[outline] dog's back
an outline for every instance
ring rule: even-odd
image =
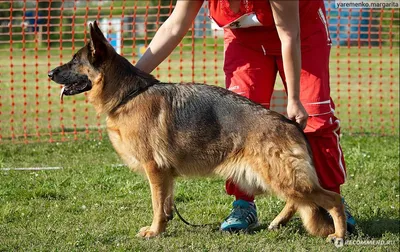
[[[135,121],[130,130],[126,131],[130,136],[128,145],[141,146],[147,146],[147,153],[131,153],[139,159],[146,156],[152,156],[159,166],[172,171],[176,175],[188,176],[193,175],[207,175],[215,173],[234,180],[248,192],[261,193],[270,189],[271,185],[261,178],[266,177],[280,181],[278,191],[282,191],[282,187],[294,188],[294,180],[300,176],[308,178],[301,186],[310,190],[317,181],[304,135],[297,125],[278,113],[266,109],[260,105],[254,103],[243,97],[221,88],[208,86],[200,84],[176,84],[156,83],[117,110],[115,115],[109,115],[110,119]],[[127,143],[123,144],[118,141],[114,145],[118,152],[123,152]],[[295,162],[301,165],[302,169],[292,169]],[[112,123],[121,125],[121,121]],[[143,150],[143,148],[128,148],[133,149]],[[140,127],[146,125],[145,129]]]

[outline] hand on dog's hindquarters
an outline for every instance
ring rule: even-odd
[[[301,127],[304,130],[307,124],[308,114],[300,101],[301,100],[288,100],[287,109],[287,114],[289,119],[297,122]]]

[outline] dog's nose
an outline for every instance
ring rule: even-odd
[[[54,71],[52,70],[48,72],[48,77],[51,79],[53,79]]]

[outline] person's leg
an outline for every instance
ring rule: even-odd
[[[334,104],[330,96],[329,69],[329,61],[330,45],[321,45],[321,46],[306,50],[302,50],[302,66],[300,84],[300,98],[305,108],[309,115],[307,125],[304,131],[308,139],[313,152],[314,163],[322,188],[340,193],[340,185],[344,183],[346,174],[345,169],[345,163],[339,142],[340,122],[334,115]],[[285,84],[285,77],[283,67],[282,59],[278,58],[277,63],[280,75]]]
[[[265,55],[261,44],[253,43],[246,44],[237,42],[234,35],[229,31],[225,31],[225,58],[224,67],[226,88],[238,94],[246,97],[253,101],[262,105],[267,108],[269,108],[275,80],[276,79],[277,69],[274,57]],[[227,194],[235,196],[236,201],[233,204],[233,209],[231,213],[221,225],[221,230],[228,231],[235,231],[248,229],[258,223],[256,209],[254,202],[254,195],[249,195],[241,190],[239,186],[229,179],[226,183],[226,190]]]
[[[340,130],[340,121],[335,117],[334,112],[335,106],[330,96],[329,69],[329,63],[330,45],[326,44],[318,47],[310,47],[306,50],[302,50],[302,65],[300,85],[300,98],[309,115],[307,126],[304,131],[310,144],[313,154],[314,165],[321,185],[323,188],[340,194],[340,186],[345,182],[346,174],[346,168],[343,153],[339,142]],[[355,222],[348,210],[346,210],[347,220],[349,231],[354,228]],[[277,63],[280,75],[285,81],[282,60],[278,58]]]
[[[325,114],[327,115],[314,116],[310,117],[306,133],[309,142],[314,156],[314,163],[321,186],[326,189],[340,194],[340,185],[345,182],[346,174],[346,168],[343,153],[339,142],[340,130],[340,121],[332,114]]]

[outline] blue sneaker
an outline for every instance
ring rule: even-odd
[[[355,235],[356,233],[356,222],[354,218],[351,214],[350,212],[350,208],[346,202],[345,201],[343,197],[342,200],[342,201],[344,205],[346,218],[347,230],[347,232],[351,235]]]
[[[223,231],[235,232],[240,231],[249,231],[254,228],[258,226],[258,221],[256,209],[255,205],[251,204],[244,200],[237,200],[233,202],[233,208],[230,214],[224,221],[221,225],[220,229]]]

